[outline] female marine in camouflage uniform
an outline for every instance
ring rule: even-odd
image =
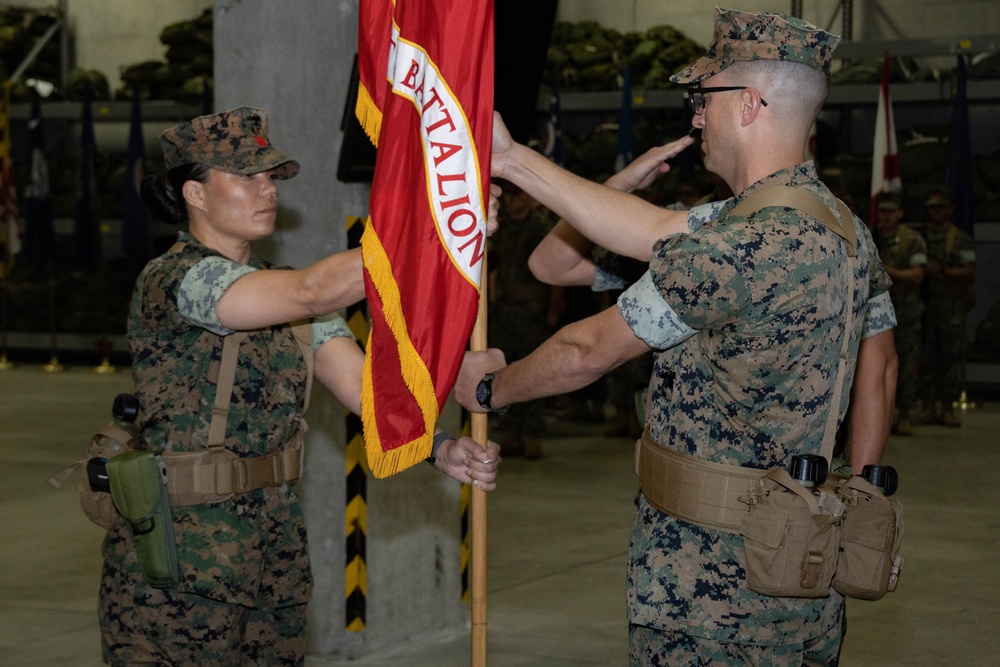
[[[329,257],[303,270],[276,270],[251,252],[250,242],[268,237],[274,230],[278,201],[276,181],[293,177],[300,165],[269,145],[265,112],[245,107],[199,118],[166,131],[161,138],[168,170],[143,182],[144,199],[158,216],[171,223],[189,223],[172,249],[149,263],[137,280],[128,325],[136,391],[143,412],[139,447],[158,452],[198,452],[206,449],[224,340],[234,332],[243,332],[225,433],[225,448],[247,460],[280,451],[294,436],[307,394],[308,367],[289,322],[312,317],[315,376],[347,407],[359,413],[363,355],[341,317],[329,314],[364,297],[360,252],[350,251]],[[224,501],[172,507],[180,567],[180,583],[167,588],[153,588],[142,577],[131,535],[121,520],[108,532],[100,597],[100,617],[104,655],[109,664],[230,665],[301,665],[304,660],[305,609],[312,585],[302,509],[287,483],[236,493]],[[433,464],[451,477],[488,491],[494,489],[499,449],[493,443],[485,450],[468,438],[443,440]]]

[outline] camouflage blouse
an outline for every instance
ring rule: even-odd
[[[246,273],[273,267],[254,256],[245,267],[221,256],[183,232],[178,239],[187,243],[179,252],[170,252],[150,262],[137,280],[128,325],[136,392],[142,408],[141,447],[155,451],[198,451],[206,446],[224,337],[230,331],[212,322],[217,301],[233,281]],[[297,604],[309,600],[311,584],[304,520],[295,492],[286,486],[251,491],[220,503],[173,508],[181,576],[179,590],[246,606]],[[241,456],[259,456],[280,449],[294,434],[293,416],[301,409],[306,385],[306,364],[288,324],[254,331],[241,343],[224,446]],[[104,553],[120,567],[136,567],[129,531],[117,524],[110,532]],[[339,318],[313,329],[319,336],[314,347],[336,335],[351,335],[343,320]]]
[[[728,201],[717,217],[687,234],[668,237],[656,244],[648,275],[622,295],[618,307],[636,334],[657,348],[648,426],[654,439],[663,446],[713,461],[762,469],[785,465],[793,454],[818,453],[831,401],[844,320],[847,258],[843,241],[815,220],[783,207],[766,208],[744,218],[729,215],[743,196]],[[806,600],[760,596],[746,589],[742,537],[678,521],[650,507],[642,499],[633,529],[628,577],[629,622],[726,641],[775,645],[816,637],[840,621],[843,600],[835,593],[826,599]],[[890,329],[895,323],[887,292],[889,283],[866,227],[855,218],[859,257],[850,261],[854,269],[854,301],[849,353],[854,360],[861,337]],[[834,207],[834,200],[810,162],[776,173],[750,187],[745,193],[774,184],[805,188]],[[847,408],[849,390],[835,408],[840,422]],[[852,365],[844,386],[853,382]]]

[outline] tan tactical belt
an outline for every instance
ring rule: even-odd
[[[303,438],[306,427],[304,421],[299,426],[298,433],[281,449],[259,457],[240,457],[228,449],[212,449],[193,452],[167,452],[160,455],[165,466],[169,498],[171,506],[182,506],[218,502],[237,494],[241,494],[257,489],[276,486],[297,481],[301,474],[303,459]]]
[[[647,429],[636,444],[635,467],[645,499],[655,508],[667,514],[688,522],[732,533],[739,534],[742,518],[749,512],[746,500],[755,484],[768,471],[707,461],[660,446],[651,438]]]

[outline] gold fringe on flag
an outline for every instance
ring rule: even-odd
[[[370,94],[362,83],[359,83],[356,107],[355,112],[358,120],[367,135],[373,144],[377,147],[382,120],[382,113],[378,108]]]
[[[391,450],[383,451],[375,414],[371,349],[366,355],[363,371],[361,400],[366,448],[370,468],[376,478],[384,478],[417,464],[429,457],[432,451],[434,427],[439,413],[439,407],[430,373],[412,343],[402,311],[401,298],[398,287],[392,273],[389,259],[369,219],[362,237],[363,263],[382,302],[383,316],[395,340],[404,382],[420,409],[424,418],[424,433],[413,440]]]

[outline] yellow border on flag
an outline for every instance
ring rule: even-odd
[[[425,460],[432,452],[434,426],[440,411],[430,373],[411,341],[403,314],[400,292],[392,273],[389,259],[369,219],[362,237],[363,263],[381,300],[384,318],[396,342],[404,382],[417,403],[424,418],[424,433],[415,439],[389,451],[383,451],[375,413],[371,347],[366,355],[363,370],[361,398],[366,450],[370,469],[377,478],[385,478]]]

